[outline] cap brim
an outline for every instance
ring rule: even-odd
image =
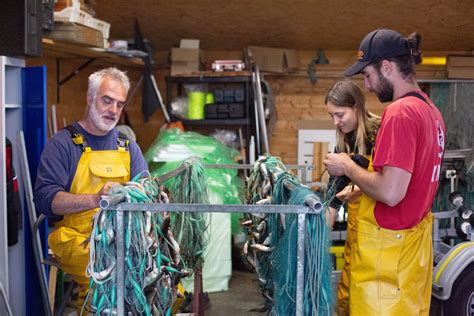
[[[349,77],[353,76],[360,73],[363,69],[371,63],[370,61],[359,61],[354,64],[348,69],[344,72],[344,76]]]

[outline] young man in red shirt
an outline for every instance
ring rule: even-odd
[[[430,208],[438,186],[445,141],[445,127],[441,114],[426,94],[422,92],[416,81],[414,66],[421,62],[420,37],[416,32],[404,39],[398,32],[380,28],[369,33],[361,43],[358,54],[358,61],[345,72],[345,76],[363,75],[366,89],[376,94],[381,102],[393,101],[384,111],[379,131],[376,138],[373,156],[373,165],[375,172],[371,173],[357,166],[347,154],[328,154],[324,162],[330,174],[338,176],[346,175],[364,191],[359,210],[359,215],[356,251],[351,255],[350,300],[350,315],[429,315],[432,275],[432,246],[431,239],[432,217]]]

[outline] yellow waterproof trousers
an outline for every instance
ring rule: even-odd
[[[432,267],[433,263],[432,252],[432,216],[430,212],[418,225],[412,228],[401,230],[393,230],[381,228],[375,221],[374,213],[375,201],[363,194],[359,210],[359,220],[357,224],[357,240],[355,250],[351,255],[350,300],[350,314],[355,316],[388,315],[429,315],[429,311],[431,295]]]
[[[63,271],[71,276],[81,287],[78,303],[78,308],[81,309],[89,286],[89,279],[86,275],[86,268],[89,261],[89,244],[87,240],[90,237],[92,228],[92,217],[98,211],[98,208],[64,216],[63,220],[56,223],[56,229],[49,235],[48,239],[49,247],[53,252]],[[72,183],[70,192],[77,194],[91,194],[99,192],[102,187],[105,183],[110,181],[123,183],[129,181],[130,177],[130,153],[123,148],[117,150],[93,151],[88,150],[84,151],[80,158],[74,178]]]
[[[348,203],[348,215],[346,240],[344,250],[344,265],[341,274],[341,278],[338,284],[337,295],[338,295],[337,310],[339,316],[344,316],[349,315],[349,297],[350,285],[351,255],[355,250],[357,243],[357,223],[359,219],[358,212],[360,205],[360,197],[356,201]],[[369,161],[369,166],[367,170],[371,172],[373,171],[372,160],[372,155],[367,155],[365,156]]]
[[[348,203],[348,209],[347,232],[344,250],[344,264],[343,268],[341,272],[341,278],[338,284],[337,292],[338,300],[337,305],[338,315],[341,316],[345,315],[349,315],[349,297],[350,275],[350,254],[355,251],[356,242],[357,234],[357,224],[358,216],[357,214],[359,206],[359,200],[354,203]]]

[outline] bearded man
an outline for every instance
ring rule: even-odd
[[[55,223],[55,229],[48,237],[48,243],[63,271],[69,274],[80,287],[78,309],[81,309],[89,286],[89,280],[85,273],[89,258],[89,246],[87,242],[92,228],[92,217],[97,213],[101,195],[106,195],[113,185],[126,182],[148,168],[139,146],[133,141],[128,140],[124,134],[118,132],[115,128],[124,107],[130,85],[129,79],[125,73],[115,68],[107,68],[94,73],[89,77],[86,110],[82,119],[56,133],[47,143],[42,153],[35,184],[34,201],[37,209]]]

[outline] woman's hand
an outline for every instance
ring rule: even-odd
[[[336,194],[336,197],[340,200],[344,202],[352,202],[354,201],[362,195],[362,192],[358,186],[354,185],[348,185],[350,186],[346,186],[343,190]]]

